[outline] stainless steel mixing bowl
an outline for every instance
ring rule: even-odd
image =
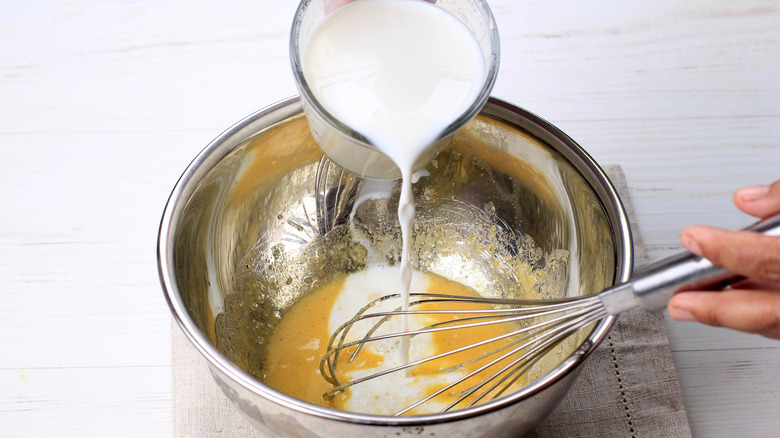
[[[272,436],[307,437],[359,436],[364,437],[430,436],[465,437],[519,436],[531,429],[554,408],[575,379],[588,356],[606,336],[615,319],[610,316],[547,356],[531,373],[531,382],[519,391],[474,407],[435,415],[392,417],[344,412],[305,403],[270,388],[255,377],[264,360],[263,340],[294,300],[327,280],[377,264],[394,265],[399,257],[396,186],[388,198],[357,202],[358,198],[381,184],[347,173],[326,160],[312,138],[298,98],[291,98],[255,113],[223,133],[194,159],[174,188],[162,218],[158,243],[159,274],[172,313],[188,338],[206,360],[218,385],[253,425]],[[614,282],[628,280],[633,257],[629,225],[617,193],[598,165],[572,140],[545,120],[503,101],[491,98],[479,116],[462,129],[431,163],[415,185],[417,209],[412,260],[415,269],[437,273],[492,296],[575,296],[595,293]],[[524,281],[529,274],[539,281]]]

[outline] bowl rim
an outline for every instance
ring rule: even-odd
[[[257,111],[230,127],[208,144],[191,162],[176,183],[165,206],[160,223],[157,244],[158,274],[167,303],[175,320],[187,338],[211,367],[252,393],[297,412],[333,420],[379,426],[422,426],[466,419],[498,410],[534,396],[578,369],[606,337],[618,318],[610,315],[599,321],[583,343],[568,357],[552,370],[530,384],[508,395],[474,406],[445,413],[398,417],[348,412],[311,404],[294,398],[267,386],[228,360],[209,340],[190,315],[176,280],[174,252],[177,222],[200,181],[219,160],[257,132],[257,124],[264,129],[303,113],[300,96],[292,96]],[[594,189],[605,208],[615,240],[615,283],[627,281],[631,274],[634,258],[632,234],[626,211],[617,191],[605,173],[590,155],[572,139],[553,125],[535,114],[505,101],[490,97],[481,114],[523,129],[547,144],[566,158]]]

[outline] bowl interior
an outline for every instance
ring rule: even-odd
[[[291,303],[326,281],[376,265],[394,266],[400,258],[400,229],[396,217],[399,183],[366,180],[344,171],[325,159],[312,138],[299,104],[291,101],[278,110],[249,118],[214,141],[196,160],[180,182],[176,205],[170,228],[170,261],[177,297],[184,305],[187,315],[177,315],[193,322],[202,335],[232,364],[257,377],[264,360],[264,341]],[[417,212],[413,233],[412,263],[415,269],[435,273],[468,286],[487,296],[522,298],[550,298],[594,294],[618,280],[626,280],[630,265],[630,242],[621,205],[604,174],[575,144],[555,129],[498,101],[491,101],[482,113],[455,136],[421,174],[414,187]],[[591,331],[585,331],[538,363],[530,378],[543,377],[581,344]],[[384,198],[370,195],[385,192]]]

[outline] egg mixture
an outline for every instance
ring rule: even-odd
[[[473,350],[452,355],[413,367],[409,372],[399,371],[357,384],[339,393],[331,399],[323,398],[323,394],[333,387],[320,373],[320,362],[326,351],[331,334],[342,324],[350,319],[364,306],[376,298],[396,292],[399,281],[397,268],[371,268],[331,282],[306,295],[287,310],[269,339],[265,365],[262,374],[263,381],[273,388],[304,401],[347,411],[385,415],[392,415],[483,365],[485,361],[472,363],[451,371],[440,371],[478,356],[510,341],[496,341]],[[460,330],[450,330],[411,337],[409,354],[412,361],[498,336],[512,329],[507,323]],[[394,367],[403,363],[398,338],[366,345],[352,362],[348,360],[350,354],[341,354],[338,366],[338,378],[343,382]],[[433,293],[478,296],[474,290],[436,275],[414,271],[412,277],[412,290]],[[407,414],[422,414],[438,412],[461,396],[455,393],[461,391],[479,382],[499,368],[495,368],[477,374]],[[447,316],[411,317],[410,325],[412,329],[448,318]],[[354,325],[347,342],[363,336],[373,323]],[[486,309],[483,305],[447,303],[446,309]],[[384,302],[378,311],[390,311],[400,306],[399,302]],[[392,332],[400,330],[400,325],[391,321],[383,326],[381,331]],[[513,386],[518,387],[526,382],[522,377]]]

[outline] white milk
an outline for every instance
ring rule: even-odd
[[[312,34],[302,60],[304,76],[315,97],[337,119],[365,137],[399,167],[403,179],[398,211],[403,240],[400,274],[404,308],[408,305],[411,270],[409,255],[412,222],[415,214],[412,192],[412,167],[425,150],[433,145],[446,128],[470,107],[478,97],[485,75],[483,60],[478,43],[464,24],[444,10],[420,0],[360,0],[341,7],[327,17]],[[408,361],[408,348],[402,348],[403,362]]]
[[[368,380],[350,388],[349,396],[343,406],[346,411],[391,415],[422,399],[431,393],[432,389],[444,386],[466,375],[461,369],[442,373],[409,376],[402,373],[390,373],[381,377]],[[394,292],[389,286],[398,275],[394,269],[374,267],[348,276],[340,293],[332,308],[329,319],[329,334],[333,332],[345,322],[353,318],[358,311],[373,300]],[[383,357],[384,361],[379,367],[356,370],[347,375],[347,379],[352,380],[376,373],[407,363],[409,359],[393,353],[395,348],[402,349],[401,345],[396,346],[390,341],[370,342],[364,346],[368,350]],[[435,355],[436,346],[430,333],[416,336],[410,346],[409,356],[414,360]],[[355,323],[345,341],[350,342],[362,338],[375,324],[376,320],[367,320]],[[424,291],[428,289],[430,278],[426,274],[413,270],[411,284],[415,290]],[[400,331],[401,327],[395,325],[399,320],[391,319],[381,326],[376,335]],[[380,311],[389,311],[398,307],[401,300],[388,300],[378,305],[375,310]],[[427,412],[436,412],[446,407],[442,402],[432,401],[425,405]],[[432,322],[418,315],[410,325],[421,327]]]

